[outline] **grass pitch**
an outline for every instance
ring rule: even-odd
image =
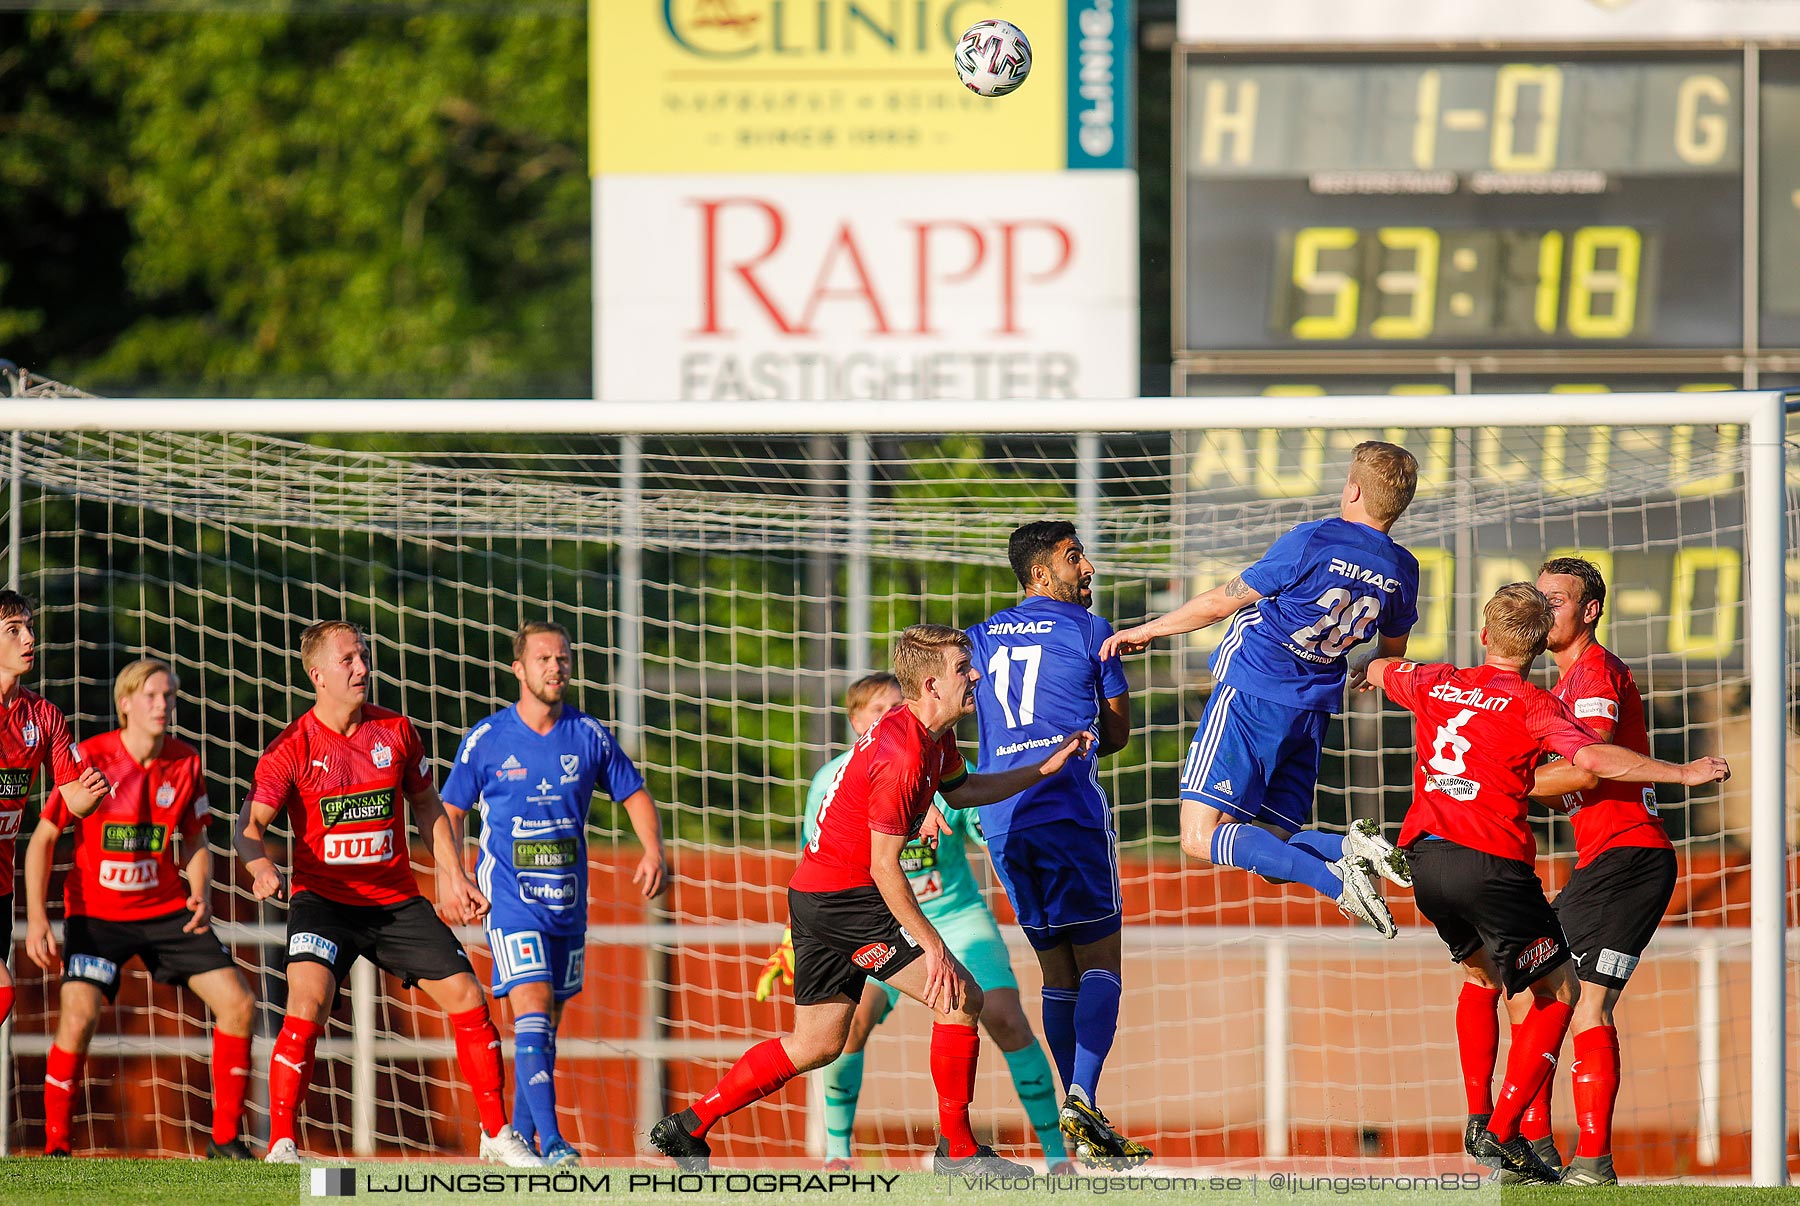
[[[549,1169],[535,1192],[521,1179],[533,1174],[488,1166],[424,1163],[355,1164],[358,1200],[391,1203],[575,1202],[651,1206],[679,1203],[707,1206],[748,1198],[772,1206],[940,1206],[960,1200],[990,1206],[1009,1200],[1083,1199],[1223,1206],[1409,1203],[1423,1206],[1528,1205],[1589,1200],[1609,1206],[1749,1206],[1800,1201],[1800,1189],[1761,1189],[1705,1185],[1623,1186],[1615,1189],[1499,1188],[1486,1184],[1454,1190],[1360,1189],[1349,1179],[1301,1177],[1284,1179],[1238,1177],[1235,1188],[1203,1170],[1180,1184],[1172,1171],[1162,1187],[1110,1178],[983,1187],[962,1178],[938,1178],[921,1172],[857,1172],[857,1184],[833,1183],[811,1173],[716,1173],[715,1180],[674,1183],[671,1169],[583,1168],[557,1182]],[[298,1168],[258,1164],[167,1160],[13,1158],[0,1162],[0,1203],[56,1203],[62,1206],[181,1203],[185,1206],[287,1206],[337,1200],[313,1195],[313,1169],[345,1166],[320,1164]],[[792,1178],[778,1182],[746,1180],[757,1178]]]

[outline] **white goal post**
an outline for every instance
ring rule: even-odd
[[[611,403],[533,400],[405,400],[0,398],[0,432],[11,432],[8,581],[19,584],[24,433],[153,433],[455,434],[619,436],[616,509],[609,499],[606,522],[617,522],[619,595],[614,720],[629,747],[645,722],[643,685],[632,678],[644,644],[639,615],[643,568],[641,532],[655,501],[645,487],[644,440],[665,437],[842,436],[843,502],[851,521],[841,547],[848,648],[841,670],[867,670],[887,632],[871,632],[870,543],[857,535],[858,522],[873,516],[870,437],[949,434],[1051,436],[1069,441],[1078,467],[1070,497],[1084,532],[1107,508],[1098,461],[1104,433],[1265,429],[1482,430],[1619,427],[1736,427],[1743,446],[1744,678],[1748,683],[1750,893],[1750,1176],[1756,1185],[1784,1185],[1787,1175],[1788,982],[1788,814],[1785,794],[1791,688],[1787,646],[1789,513],[1785,396],[1769,391],[1695,394],[1269,398],[1152,398],[1015,402]],[[1464,624],[1474,613],[1465,600],[1456,619]],[[1008,512],[996,524],[1019,522]]]

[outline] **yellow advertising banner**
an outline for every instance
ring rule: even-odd
[[[590,0],[590,170],[591,174],[1056,171],[1073,166],[1069,143],[1069,0]],[[1032,42],[1032,75],[1018,91],[1004,98],[986,99],[964,89],[954,70],[953,51],[964,30],[978,20],[998,17],[1018,25]]]

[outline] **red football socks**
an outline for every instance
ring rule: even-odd
[[[0,1025],[4,1024],[12,1011],[15,997],[15,990],[12,984],[0,985]]]
[[[79,1087],[86,1054],[76,1055],[52,1043],[47,1056],[44,1097],[45,1115],[45,1154],[70,1151],[73,1099]]]
[[[215,1027],[212,1044],[212,1072],[214,1099],[212,1138],[215,1143],[223,1145],[237,1138],[239,1134],[244,1100],[249,1081],[249,1069],[252,1041],[250,1037],[231,1035]]]
[[[1552,999],[1536,998],[1529,1014],[1518,1030],[1518,1037],[1509,1054],[1505,1079],[1488,1127],[1497,1140],[1505,1142],[1518,1137],[1521,1115],[1535,1098],[1546,1080],[1553,1076],[1558,1053],[1572,1016],[1572,1007]]]
[[[503,1077],[499,1034],[484,1004],[467,1011],[450,1015],[459,1064],[465,1080],[475,1095],[482,1131],[492,1137],[507,1125],[507,1114],[502,1097]]]
[[[1492,1078],[1498,1049],[1499,1027],[1496,1006],[1501,990],[1487,988],[1470,981],[1464,981],[1457,1005],[1455,1023],[1468,1114],[1487,1114],[1493,1111]]]
[[[269,1071],[270,1146],[283,1139],[295,1140],[295,1115],[308,1087],[313,1068],[315,1049],[323,1027],[292,1015],[286,1017],[273,1047]]]
[[[713,1089],[691,1107],[700,1124],[693,1132],[701,1137],[722,1118],[771,1094],[798,1074],[781,1041],[771,1039],[751,1048],[739,1059]]]
[[[1537,1141],[1548,1137],[1552,1134],[1551,1099],[1554,1075],[1545,1078],[1543,1083],[1522,1114],[1519,1125],[1519,1134],[1531,1141]],[[1520,1041],[1523,1024],[1512,1027],[1512,1040],[1515,1045]]]
[[[1572,1083],[1578,1132],[1576,1155],[1586,1159],[1610,1154],[1613,1116],[1620,1082],[1620,1056],[1616,1028],[1599,1025],[1573,1036],[1574,1061],[1572,1069]]]
[[[952,1158],[962,1158],[975,1154],[977,1147],[972,1131],[969,1110],[974,1093],[980,1038],[975,1027],[933,1022],[930,1049],[930,1068],[938,1099],[940,1133],[947,1145],[947,1154]]]

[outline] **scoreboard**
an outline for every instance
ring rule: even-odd
[[[1337,50],[1333,52],[1180,49],[1177,53],[1175,358],[1178,376],[1263,369],[1275,358],[1285,370],[1458,377],[1458,391],[1472,390],[1468,375],[1573,371],[1575,384],[1608,367],[1753,384],[1756,373],[1800,365],[1800,51],[1750,48],[1692,50],[1517,48],[1455,52]]]
[[[1615,46],[1590,44],[1473,47],[1178,46],[1175,65],[1174,392],[1189,396],[1697,391],[1786,386],[1800,373],[1800,49],[1747,45]],[[1696,472],[1740,434],[1702,425],[1664,430],[1552,429],[1405,433],[1422,454],[1424,478],[1541,491],[1549,503],[1530,530],[1476,516],[1453,531],[1420,532],[1420,557],[1439,597],[1482,598],[1496,584],[1531,574],[1541,556],[1577,549],[1602,558],[1618,577],[1607,637],[1634,664],[1706,677],[1742,673],[1743,518],[1735,473]],[[1187,433],[1177,455],[1190,517],[1181,538],[1199,590],[1244,553],[1231,546],[1232,517],[1333,488],[1353,432],[1257,432],[1250,416],[1244,432]],[[1420,656],[1466,656],[1473,615],[1422,615]],[[1614,496],[1606,508],[1554,505],[1599,487]],[[1437,444],[1467,448],[1461,461],[1430,465]],[[1662,489],[1647,466],[1668,463],[1681,486]]]

